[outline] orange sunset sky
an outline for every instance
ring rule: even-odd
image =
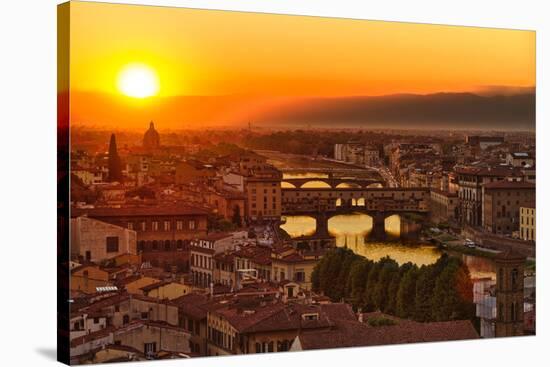
[[[491,86],[535,87],[535,32],[525,31],[297,16],[97,3],[71,2],[70,55],[71,120],[73,124],[107,125],[114,124],[120,127],[143,128],[151,119],[164,126],[174,128],[197,127],[203,124],[244,123],[255,111],[269,108],[277,103],[303,97],[332,97],[386,95],[400,93],[475,92]],[[119,81],[121,72],[131,63],[145,66],[154,73],[158,83],[158,91],[146,98],[129,97],[121,91]]]

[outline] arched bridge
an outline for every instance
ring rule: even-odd
[[[281,180],[283,183],[287,183],[293,186],[293,188],[302,188],[305,184],[313,182],[321,182],[327,184],[330,188],[334,189],[339,188],[366,188],[376,186],[381,187],[384,183],[384,181],[379,179],[364,179],[342,178],[335,178],[332,177],[328,178],[289,178]]]
[[[365,188],[361,189],[353,188],[334,189],[330,188],[307,189],[296,189],[282,188],[282,215],[301,215],[310,216],[316,219],[317,234],[328,234],[328,219],[336,215],[361,212],[373,218],[373,230],[371,235],[380,239],[384,237],[385,233],[384,223],[386,218],[395,214],[414,213],[424,215],[429,211],[429,190],[425,188]]]

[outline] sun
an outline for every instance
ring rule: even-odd
[[[118,75],[117,85],[120,92],[127,96],[137,98],[145,98],[153,96],[157,94],[160,88],[159,81],[156,72],[149,66],[142,64],[130,64],[123,68]]]

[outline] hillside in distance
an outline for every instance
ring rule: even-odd
[[[471,93],[437,93],[427,95],[401,94],[382,96],[368,96],[329,98],[307,98],[282,105],[277,108],[263,111],[255,118],[259,121],[273,125],[304,125],[324,127],[337,126],[347,127],[434,128],[528,130],[535,130],[535,93],[508,95],[483,96]]]
[[[521,130],[535,130],[535,93],[487,95],[468,93],[404,94],[377,96],[352,96],[319,98],[303,97],[260,98],[256,96],[241,95],[156,97],[149,100],[134,101],[117,96],[95,93],[71,92],[71,123],[78,125],[99,126],[142,129],[153,119],[160,129],[170,128],[175,129],[201,129],[218,126],[245,127],[250,122],[257,127],[292,129],[305,127],[334,128],[461,129]]]

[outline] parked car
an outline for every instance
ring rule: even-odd
[[[476,243],[473,241],[469,239],[466,239],[464,243],[465,246],[469,248],[474,248],[476,247]]]

